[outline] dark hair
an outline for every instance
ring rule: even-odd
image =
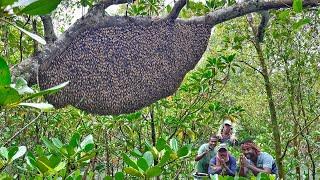
[[[246,143],[250,143],[255,144],[253,140],[254,139],[248,139],[241,141],[239,144],[241,145]]]
[[[212,134],[209,139],[210,140],[212,139],[210,138],[215,138],[219,140],[219,137],[217,135],[213,134]]]

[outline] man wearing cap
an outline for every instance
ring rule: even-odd
[[[272,174],[277,174],[277,167],[275,161],[271,155],[265,152],[261,152],[259,148],[255,145],[253,141],[249,140],[246,141],[241,144],[241,148],[243,153],[240,158],[240,170],[239,175],[242,176],[247,176],[249,170],[251,170],[254,175],[256,175],[261,172],[263,173]]]
[[[209,163],[210,159],[216,155],[216,151],[213,149],[215,148],[218,141],[218,137],[214,135],[212,135],[209,140],[209,142],[201,145],[196,156],[195,161],[199,162],[197,164],[197,173],[207,173],[208,171]]]
[[[217,155],[210,160],[210,165],[208,169],[208,173],[214,175],[212,174],[226,175],[231,176],[235,176],[236,170],[237,168],[236,163],[236,159],[228,152],[227,145],[225,144],[220,144],[217,148]]]
[[[232,122],[230,121],[232,120],[226,119],[225,119],[222,126],[221,127],[217,136],[219,137],[219,142],[224,143],[228,143],[230,145],[236,145],[237,143],[234,131]]]

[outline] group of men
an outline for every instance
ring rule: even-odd
[[[224,120],[223,127],[218,135],[212,135],[209,140],[209,142],[204,144],[199,147],[198,153],[194,160],[198,162],[197,167],[197,173],[204,173],[213,175],[215,174],[222,175],[235,176],[238,171],[240,176],[247,176],[250,171],[256,176],[259,172],[270,174],[277,174],[277,167],[275,161],[271,155],[265,152],[261,152],[260,150],[252,140],[243,141],[240,146],[241,148],[242,154],[239,159],[239,166],[237,166],[237,161],[235,157],[228,151],[228,145],[233,146],[238,144],[235,138],[232,138],[232,134],[231,132],[232,126],[232,122],[229,120]]]

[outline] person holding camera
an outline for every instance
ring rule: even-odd
[[[216,146],[219,138],[215,135],[212,135],[209,140],[209,142],[201,145],[199,149],[196,158],[195,156],[195,161],[197,161],[197,173],[208,173],[209,162],[211,158],[212,158],[216,155],[216,151],[214,149]]]

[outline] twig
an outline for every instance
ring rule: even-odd
[[[178,17],[181,10],[185,5],[186,4],[186,0],[178,0],[180,1],[176,2],[171,11],[165,19],[171,20],[175,20]]]
[[[296,134],[291,138],[287,141],[285,149],[281,157],[279,158],[282,160],[286,154],[288,147],[291,141],[292,141],[301,134],[302,134],[305,129],[307,128],[320,117],[320,113],[318,116],[317,114],[317,117],[312,120],[305,126]]]
[[[10,139],[5,142],[3,146],[5,146],[12,142],[12,140],[18,136],[20,134],[28,127],[37,120],[40,116],[40,114],[41,116],[43,112],[41,111],[37,117],[31,121],[21,129],[14,134]]]

